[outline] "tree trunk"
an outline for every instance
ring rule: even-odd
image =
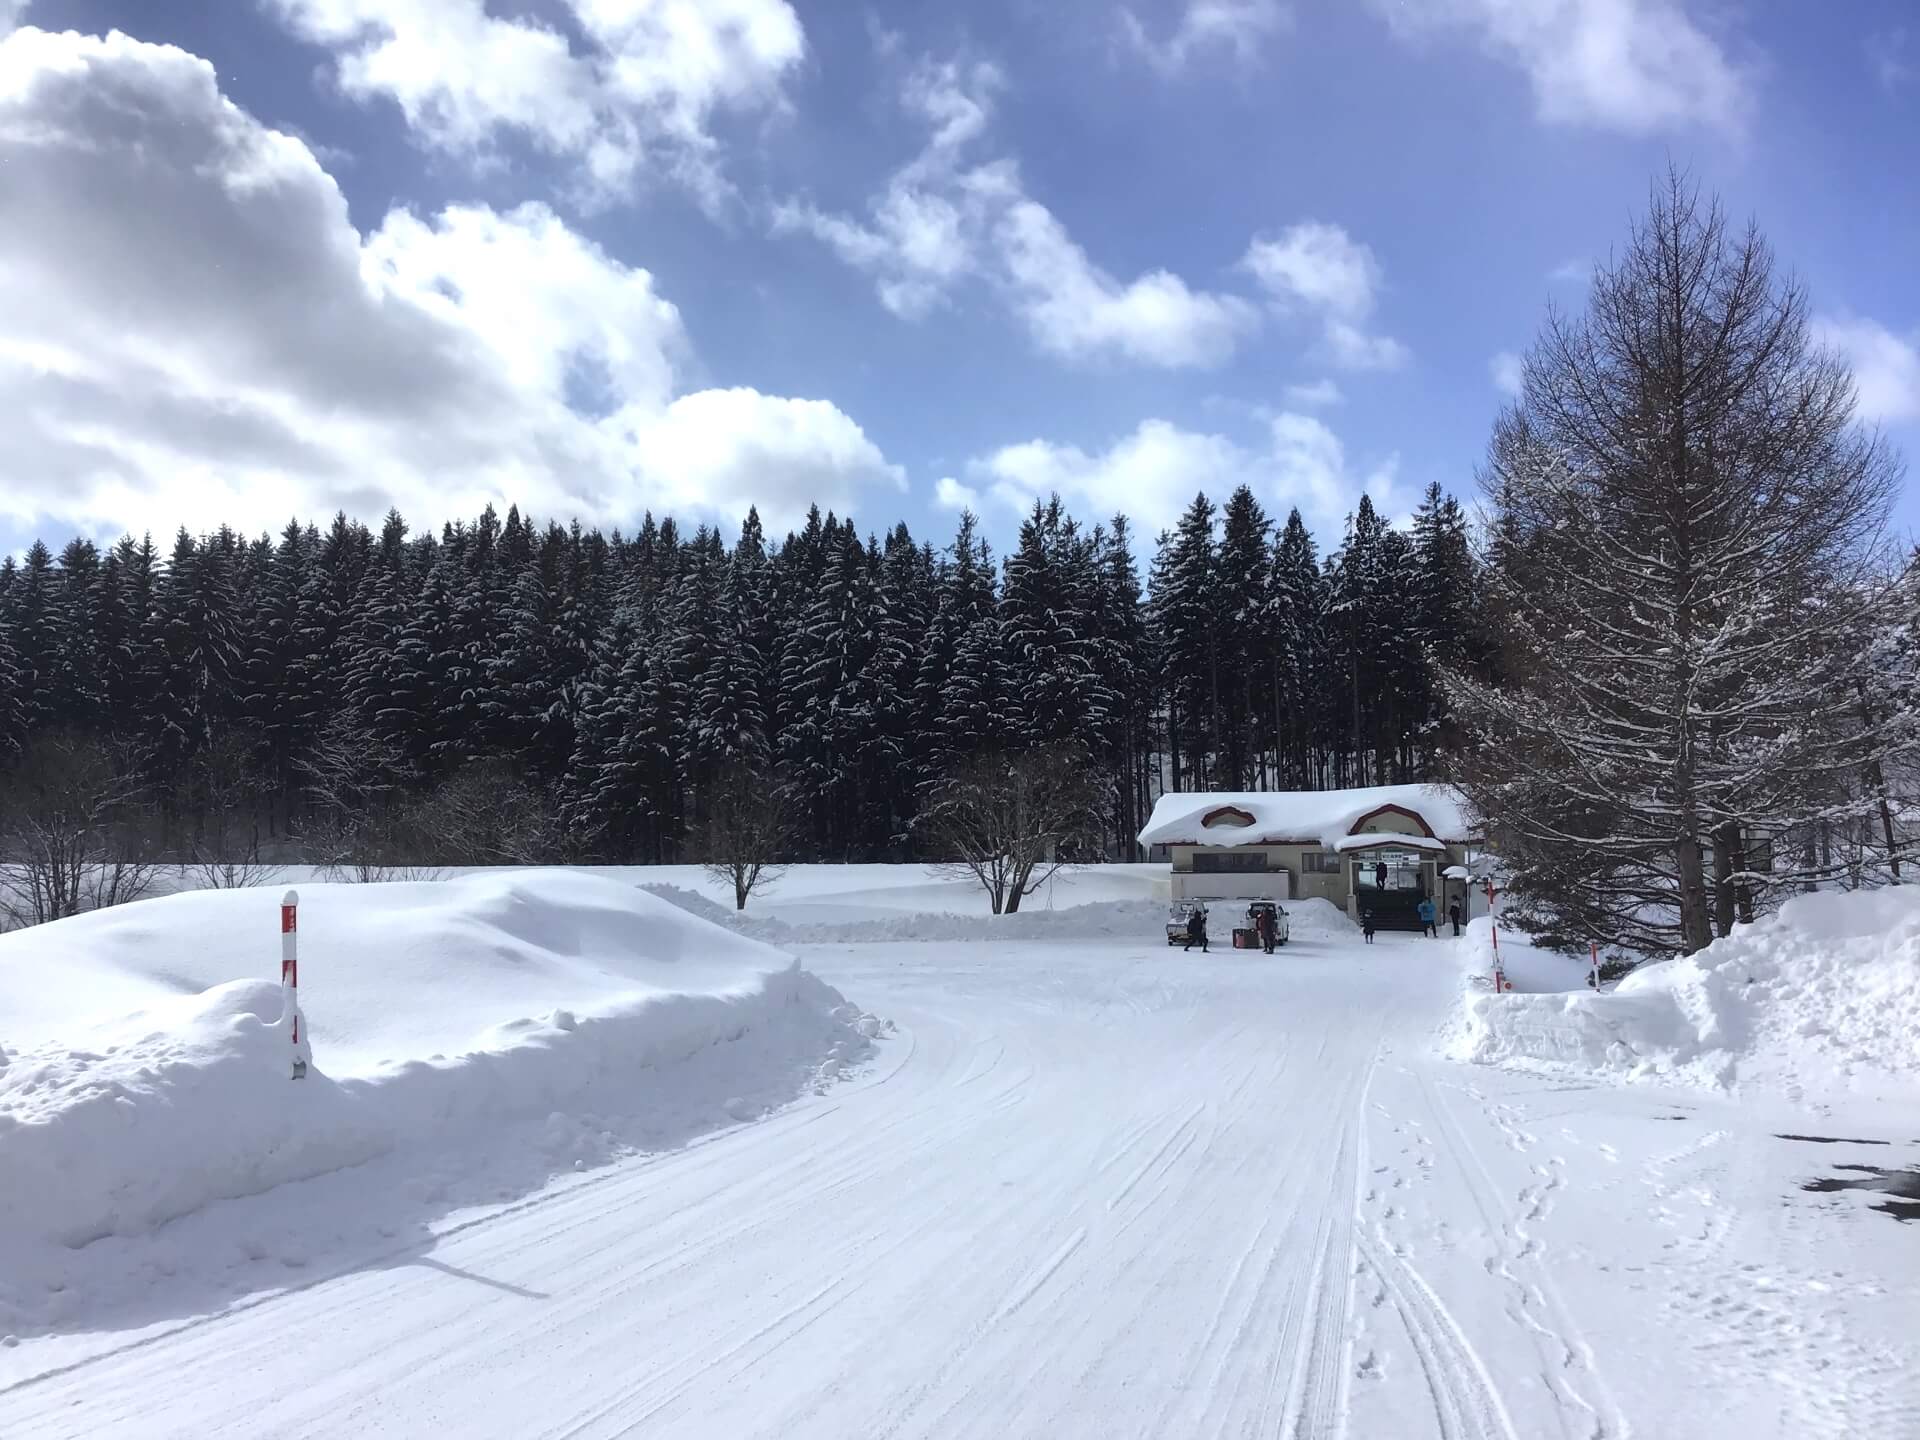
[[[1697,836],[1689,827],[1677,843],[1675,851],[1682,948],[1682,954],[1693,954],[1711,944],[1712,933],[1701,849]]]
[[[1713,833],[1713,907],[1715,924],[1720,937],[1731,935],[1736,919],[1736,888],[1734,879],[1735,867],[1739,847],[1737,826],[1723,824]]]

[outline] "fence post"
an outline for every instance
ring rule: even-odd
[[[291,1018],[291,1041],[293,1049],[291,1078],[297,1080],[306,1076],[311,1047],[304,1035],[298,997],[298,959],[297,890],[288,890],[283,896],[281,906],[281,981],[285,995],[285,1007]]]
[[[1597,949],[1597,941],[1590,940],[1590,972],[1588,980],[1589,987],[1597,991],[1600,983]]]

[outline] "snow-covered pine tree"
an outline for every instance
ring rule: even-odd
[[[155,590],[159,559],[150,535],[136,542],[129,535],[118,542],[103,565],[101,601],[97,621],[99,628],[98,652],[110,728],[123,739],[131,739],[141,732],[140,714],[148,693],[154,648],[151,642],[155,613]]]
[[[890,531],[883,546],[875,585],[874,652],[869,664],[874,708],[872,729],[860,761],[874,781],[866,790],[863,819],[869,853],[890,858],[904,858],[900,848],[915,812],[914,796],[924,775],[922,755],[913,732],[915,686],[933,602],[931,577],[926,554],[914,541],[903,522]]]
[[[4,591],[18,686],[18,700],[26,731],[32,733],[55,724],[54,679],[60,664],[59,580],[51,550],[38,539],[32,543]]]
[[[953,552],[955,569],[949,581],[955,598],[957,631],[953,660],[942,690],[937,745],[942,758],[935,772],[944,774],[954,759],[1000,749],[1016,736],[1012,690],[991,549],[985,540],[975,540],[970,552],[965,543],[974,533],[964,515]]]
[[[1338,785],[1386,783],[1397,724],[1399,670],[1406,647],[1399,628],[1410,583],[1403,547],[1388,540],[1388,525],[1365,493],[1348,522],[1343,547],[1328,563],[1328,632],[1331,666],[1329,678],[1337,688],[1333,706],[1344,764],[1336,757]]]
[[[1275,540],[1262,619],[1271,650],[1266,715],[1277,760],[1277,784],[1282,789],[1310,789],[1315,783],[1315,717],[1318,709],[1325,602],[1320,566],[1313,539],[1295,507]]]
[[[817,854],[848,860],[857,844],[858,799],[867,780],[856,763],[871,735],[874,719],[874,695],[866,669],[876,650],[873,585],[866,552],[855,533],[830,524],[831,545],[819,585],[782,657],[782,687],[788,701],[790,718],[782,737],[781,763],[800,824]]]
[[[12,643],[12,623],[8,612],[6,592],[0,590],[0,769],[10,766],[19,756],[27,736],[27,726],[20,670]]]
[[[1055,494],[1047,503],[1037,501],[1020,528],[1017,546],[1007,557],[999,607],[1014,730],[1013,743],[1020,745],[1058,745],[1069,742],[1086,748],[1091,732],[1105,721],[1097,706],[1096,679],[1083,607],[1090,587],[1075,572],[1085,566],[1077,530]]]
[[[290,803],[296,784],[298,762],[307,755],[321,726],[329,677],[323,671],[325,652],[314,654],[317,627],[311,611],[318,598],[313,574],[318,561],[309,548],[307,533],[296,519],[285,526],[264,578],[257,623],[252,627],[242,675],[240,710],[258,740],[258,761],[265,783],[284,808]]]
[[[708,543],[709,531],[702,525],[688,549],[666,613],[665,666],[671,677],[677,755],[683,784],[696,795],[722,762],[735,754],[739,730],[726,673],[732,619],[723,612],[724,561],[714,561]]]
[[[927,776],[942,774],[957,745],[965,743],[966,728],[949,720],[966,708],[967,682],[955,686],[962,643],[977,620],[993,613],[995,598],[991,561],[978,534],[978,519],[970,509],[960,515],[954,539],[940,559],[933,578],[933,602],[914,683],[913,713],[923,771]]]
[[[1426,773],[1434,768],[1436,750],[1445,748],[1448,714],[1445,693],[1438,677],[1441,668],[1460,668],[1485,675],[1488,658],[1477,604],[1478,576],[1464,512],[1456,499],[1435,482],[1429,485],[1414,516],[1411,533],[1415,552],[1416,584],[1412,630],[1422,659],[1422,685],[1419,700],[1423,719],[1419,766]]]
[[[1096,527],[1090,543],[1090,597],[1084,608],[1092,649],[1092,660],[1106,718],[1093,732],[1094,759],[1110,776],[1114,808],[1112,853],[1133,857],[1136,836],[1152,804],[1149,792],[1151,737],[1149,733],[1151,692],[1147,634],[1138,569],[1132,551],[1132,531],[1125,514],[1116,514],[1106,527]]]
[[[440,774],[454,768],[466,752],[461,703],[468,690],[465,648],[461,639],[458,593],[463,582],[462,539],[456,535],[451,543],[443,542],[401,612],[404,617],[393,647],[391,667],[374,721],[379,733],[399,746],[408,763],[418,771],[430,766]]]
[[[98,550],[91,540],[76,538],[64,547],[58,563],[54,612],[54,654],[48,702],[53,724],[70,731],[99,734],[109,730],[112,718],[105,708],[104,669],[100,652],[101,564]]]
[[[574,748],[560,786],[561,813],[574,848],[605,860],[623,862],[636,857],[641,843],[647,791],[644,769],[627,741],[645,679],[646,656],[630,605],[620,603],[607,629],[596,636],[592,658],[581,688]]]
[[[1694,953],[1799,869],[1786,837],[1828,816],[1836,783],[1907,737],[1908,715],[1858,723],[1859,638],[1887,619],[1891,595],[1879,536],[1901,468],[1879,436],[1854,426],[1855,386],[1844,360],[1812,341],[1805,290],[1779,275],[1758,230],[1730,233],[1720,207],[1670,173],[1618,258],[1595,273],[1584,315],[1551,314],[1524,363],[1522,394],[1494,429],[1484,489],[1522,557],[1494,575],[1516,685],[1502,690],[1454,673],[1449,690],[1471,736],[1463,776],[1513,871],[1513,888],[1548,936]]]
[[[1241,485],[1232,493],[1223,511],[1216,575],[1218,614],[1217,708],[1221,718],[1221,787],[1238,790],[1267,785],[1267,760],[1255,738],[1265,727],[1258,725],[1272,667],[1272,634],[1259,622],[1269,588],[1271,522],[1248,486]]]
[[[1150,607],[1157,663],[1167,707],[1172,789],[1204,789],[1211,786],[1218,734],[1217,663],[1219,593],[1216,581],[1215,506],[1203,492],[1185,510],[1173,531],[1164,535],[1156,558]],[[1183,752],[1188,760],[1183,774],[1181,760]]]
[[[162,788],[177,785],[190,759],[212,742],[219,725],[232,713],[242,661],[235,638],[236,610],[229,567],[233,548],[217,534],[201,544],[182,527],[158,587],[155,686],[149,705],[150,773]]]
[[[565,534],[551,528],[538,556],[526,559],[509,585],[499,648],[487,660],[480,712],[488,747],[520,759],[524,765],[548,778],[557,759],[561,764],[571,752],[570,742],[558,745],[559,755],[539,749],[543,718],[557,697],[557,656],[554,644],[560,585],[559,569]],[[515,534],[517,544],[527,543],[515,508],[502,535]]]

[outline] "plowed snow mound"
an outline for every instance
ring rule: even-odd
[[[1736,931],[1694,956],[1648,965],[1630,975],[1613,992],[1518,995],[1470,994],[1455,1053],[1468,1060],[1690,1083],[1735,1091],[1762,1090],[1810,1100],[1841,1092],[1894,1099],[1920,1094],[1920,888],[1897,887],[1873,892],[1805,896],[1787,902],[1776,915]]]
[[[1133,938],[1150,942],[1162,939],[1167,907],[1164,901],[1145,899],[1091,902],[1049,910],[1029,896],[1029,908],[1007,915],[949,913],[944,911],[907,911],[878,917],[836,921],[798,922],[734,911],[697,892],[669,883],[647,883],[641,888],[686,912],[773,945],[912,942],[1069,940],[1091,938]]]
[[[136,1235],[212,1203],[413,1149],[465,1155],[453,1168],[480,1169],[516,1142],[513,1126],[535,1124],[553,1170],[602,1157],[637,1133],[669,1142],[765,1110],[863,1060],[880,1026],[786,956],[616,881],[565,871],[531,871],[427,884],[301,886],[301,1003],[310,1027],[314,1067],[303,1081],[290,1079],[290,1039],[278,982],[278,890],[180,894],[0,937],[0,1322],[7,1318],[6,1276],[33,1246],[81,1247],[108,1235]],[[593,1117],[591,1143],[578,1144],[585,1115]]]

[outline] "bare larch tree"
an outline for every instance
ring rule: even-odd
[[[1793,832],[1861,803],[1861,778],[1911,733],[1904,707],[1861,707],[1862,638],[1893,619],[1906,591],[1880,540],[1901,464],[1879,437],[1855,424],[1855,385],[1845,361],[1813,340],[1804,288],[1780,273],[1757,230],[1731,231],[1720,206],[1669,172],[1619,258],[1597,271],[1584,315],[1551,313],[1525,361],[1522,394],[1497,423],[1482,481],[1490,512],[1489,607],[1504,646],[1504,689],[1454,673],[1448,689],[1468,730],[1458,776],[1498,837],[1517,897],[1549,936],[1692,954],[1765,903],[1769,888],[1798,875],[1788,858]]]

